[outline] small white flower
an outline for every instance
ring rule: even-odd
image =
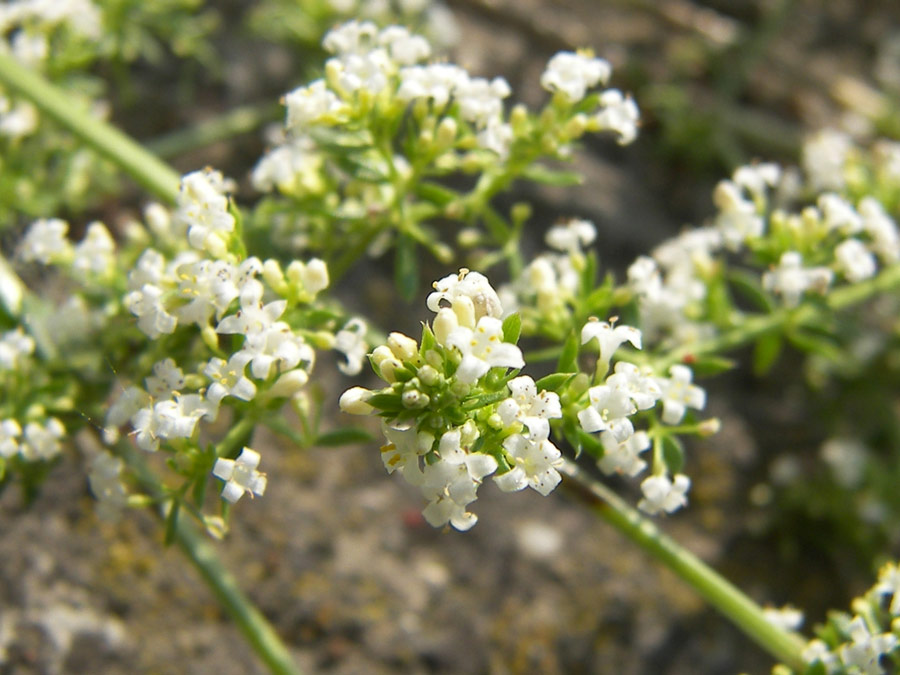
[[[662,511],[671,513],[686,505],[687,501],[686,495],[691,483],[690,479],[682,474],[676,474],[673,481],[666,475],[656,475],[648,477],[642,482],[641,487],[644,497],[637,505],[640,509],[652,515],[657,514]]]
[[[845,134],[832,129],[824,129],[805,141],[802,151],[802,163],[812,188],[817,191],[828,190],[840,190],[845,186],[844,167],[852,145],[850,138]]]
[[[601,108],[594,117],[600,131],[608,130],[619,134],[618,144],[625,145],[631,143],[637,136],[638,125],[640,120],[640,112],[637,105],[630,95],[625,97],[619,90],[611,89],[604,92],[600,97]]]
[[[372,395],[371,391],[362,387],[357,386],[349,389],[344,392],[339,399],[339,406],[342,411],[349,414],[362,415],[368,415],[374,413],[374,408],[366,402]]]
[[[205,249],[217,255],[224,246],[227,235],[234,231],[235,221],[234,216],[228,212],[227,182],[219,171],[207,170],[191,172],[182,178],[179,194],[176,200],[177,208],[174,217],[175,223],[187,228],[189,244],[196,249]]]
[[[322,122],[327,122],[337,118],[346,106],[335,93],[328,88],[324,80],[319,79],[306,86],[296,89],[287,94],[284,101],[287,109],[286,126],[287,131],[299,131],[310,125]]]
[[[401,101],[407,102],[417,99],[431,99],[436,107],[442,107],[446,105],[458,87],[469,80],[466,71],[456,65],[439,63],[422,66],[415,66],[403,68],[399,71],[400,85],[395,96]]]
[[[388,26],[378,34],[378,44],[387,48],[391,58],[397,65],[409,66],[428,58],[431,54],[431,48],[428,42],[424,37],[410,33],[404,26]]]
[[[203,372],[213,381],[208,390],[206,396],[213,404],[217,404],[226,396],[233,396],[242,400],[248,401],[253,399],[257,392],[255,384],[244,375],[244,370],[249,360],[248,355],[242,352],[237,352],[230,357],[227,363],[222,359],[214,357],[208,363]]]
[[[256,279],[247,282],[241,292],[241,308],[236,314],[225,317],[217,324],[216,333],[250,335],[264,332],[271,327],[284,312],[287,306],[287,300],[277,300],[263,305],[262,300],[264,288]]]
[[[587,89],[607,81],[611,73],[611,68],[608,62],[585,53],[573,52],[560,52],[551,58],[540,79],[541,86],[548,91],[562,93],[569,103],[576,103],[584,98]]]
[[[349,21],[328,32],[324,37],[322,43],[324,49],[331,53],[339,55],[366,53],[372,49],[379,33],[378,28],[373,22],[367,21],[362,22],[356,21]]]
[[[823,215],[823,222],[829,230],[836,230],[848,235],[856,234],[863,229],[862,219],[850,203],[835,193],[825,193],[819,196],[817,203]]]
[[[173,359],[168,358],[154,364],[153,369],[154,375],[148,376],[145,380],[147,391],[154,400],[167,400],[184,387],[184,372],[178,367]]]
[[[460,325],[474,329],[476,321],[485,316],[499,318],[503,313],[499,297],[486,277],[479,273],[461,269],[458,274],[449,275],[433,284],[435,290],[426,298],[426,304],[429,310],[438,313],[445,304],[449,304],[456,314]]]
[[[484,316],[478,320],[474,330],[461,326],[455,329],[447,338],[447,346],[458,349],[463,358],[456,372],[456,378],[462,383],[473,384],[493,367],[520,368],[525,366],[521,351],[516,345],[503,342],[502,322],[498,319],[488,316]]]
[[[435,439],[434,435],[429,432],[419,431],[414,425],[407,423],[389,423],[382,421],[382,431],[389,442],[381,448],[381,456],[384,465],[389,474],[399,470],[407,482],[416,485],[421,485],[423,478],[422,470],[420,464],[420,458],[431,450]]]
[[[538,393],[534,380],[529,376],[520,376],[509,381],[507,385],[511,393],[511,398],[505,400],[498,406],[497,411],[506,427],[517,419],[529,429],[529,436],[532,440],[545,439],[549,437],[550,428],[548,420],[562,417],[561,403],[557,394],[553,392],[543,391]]]
[[[584,247],[592,243],[596,237],[596,227],[590,221],[577,219],[573,219],[564,224],[551,227],[545,237],[546,243],[553,248],[567,253],[572,256],[581,255]]]
[[[500,489],[506,492],[517,491],[529,487],[546,497],[561,481],[561,477],[556,468],[562,464],[562,455],[554,444],[545,438],[532,439],[516,433],[504,440],[503,446],[510,461],[511,470],[499,476],[495,476],[494,480]]]
[[[887,213],[881,203],[872,197],[865,197],[859,203],[858,210],[863,220],[863,229],[872,239],[872,249],[884,262],[889,264],[900,261],[900,232],[895,222]]]
[[[772,624],[786,631],[798,631],[804,622],[804,615],[802,611],[790,605],[786,605],[780,608],[770,607],[766,607],[762,610],[766,619]]]
[[[620,473],[633,477],[642,471],[648,464],[640,458],[639,454],[645,451],[650,445],[650,438],[646,432],[640,431],[627,436],[623,439],[613,429],[602,431],[600,438],[604,451],[604,455],[598,462],[599,467],[605,474]]]
[[[236,460],[218,458],[212,471],[213,475],[225,482],[222,492],[222,498],[231,503],[235,503],[247,492],[260,496],[264,494],[267,483],[266,475],[256,470],[261,460],[259,453],[245,446]]]
[[[625,342],[629,342],[637,349],[641,349],[641,331],[636,328],[625,325],[614,326],[609,323],[591,319],[583,327],[581,333],[581,344],[586,344],[596,338],[599,345],[599,361],[608,364],[612,356],[619,346]]]
[[[827,674],[835,671],[837,666],[837,655],[829,650],[828,645],[823,641],[819,639],[814,639],[808,643],[801,656],[805,663],[812,664],[820,662],[825,665]]]
[[[715,225],[720,232],[725,245],[729,250],[736,251],[749,239],[759,238],[764,233],[765,222],[758,212],[754,202],[744,197],[740,188],[737,184],[729,180],[723,180],[718,183],[713,194],[713,201],[719,211],[716,217]]]
[[[26,233],[21,246],[21,257],[25,262],[34,261],[44,264],[49,264],[67,259],[71,254],[72,247],[66,236],[68,229],[68,223],[60,219],[40,219],[32,224]]]
[[[483,78],[473,78],[458,82],[455,89],[455,97],[459,107],[461,117],[466,121],[473,123],[479,128],[484,128],[488,122],[501,116],[503,111],[503,99],[509,96],[511,92],[511,88],[505,79],[498,77],[490,81]]]
[[[108,274],[114,265],[115,257],[115,243],[106,226],[99,222],[89,224],[85,237],[79,244],[75,246],[72,267],[74,274],[81,279],[86,279],[92,276],[99,277]]]
[[[801,254],[795,251],[788,251],[783,254],[777,267],[763,275],[762,282],[765,289],[781,295],[787,307],[796,307],[799,303],[802,296],[806,291],[810,290],[820,293],[824,293],[832,282],[833,274],[831,270],[823,267],[804,268]]]
[[[609,430],[614,432],[619,440],[626,440],[633,432],[633,427],[627,417],[635,413],[637,409],[628,391],[622,388],[617,389],[606,384],[590,388],[588,392],[590,403],[589,407],[578,412],[577,416],[583,429],[589,433]]]
[[[177,318],[168,312],[164,304],[164,293],[162,289],[152,284],[144,284],[141,289],[130,292],[124,297],[124,305],[131,313],[138,317],[138,328],[149,337],[154,339],[163,334],[169,334],[174,332],[177,326]]]
[[[11,418],[0,421],[0,458],[8,459],[18,453],[20,449],[18,438],[21,437],[22,430],[17,420]]]
[[[239,295],[235,278],[236,272],[233,265],[223,260],[211,260],[205,259],[195,262],[189,262],[179,265],[176,269],[179,296],[189,302],[175,310],[180,321],[187,323],[195,323],[201,328],[207,326],[214,313],[218,320]]]
[[[338,363],[339,370],[346,375],[355,375],[361,372],[368,349],[368,345],[365,339],[367,327],[365,322],[358,318],[352,318],[335,336],[334,349],[344,354],[346,358],[346,363]]]
[[[666,424],[678,424],[683,418],[688,407],[701,410],[705,407],[706,399],[706,393],[704,389],[692,384],[692,370],[687,366],[679,364],[670,368],[670,378],[658,378],[658,382],[662,393],[663,410],[662,419]]]
[[[0,337],[0,372],[16,370],[22,367],[27,361],[29,356],[33,354],[35,349],[35,342],[30,336],[26,335],[22,326],[18,326],[16,329],[3,333]]]
[[[619,361],[616,365],[614,373],[607,378],[605,384],[614,390],[624,393],[634,404],[636,410],[646,410],[654,407],[663,394],[658,379],[652,376],[652,371],[648,368],[640,368],[634,364],[623,361]]]
[[[875,258],[862,242],[857,239],[851,238],[844,241],[836,247],[835,252],[836,264],[838,269],[848,281],[855,283],[873,277],[877,270]]]
[[[855,616],[848,628],[852,642],[845,644],[840,651],[840,657],[845,666],[858,668],[866,675],[881,675],[884,671],[879,662],[882,656],[887,654],[894,650],[898,643],[897,637],[891,633],[886,633],[873,636],[862,617]]]
[[[60,452],[61,448],[60,440],[65,436],[65,428],[57,418],[48,418],[43,425],[33,421],[26,425],[23,434],[23,439],[20,446],[20,452],[23,458],[29,461],[54,459]]]

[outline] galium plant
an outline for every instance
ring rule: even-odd
[[[325,77],[287,93],[285,139],[254,168],[252,181],[269,194],[247,212],[232,200],[233,183],[212,168],[180,176],[114,129],[66,105],[65,95],[9,56],[0,53],[0,84],[128,171],[160,199],[116,233],[97,221],[73,238],[64,219],[34,221],[15,250],[19,263],[37,265],[66,292],[52,302],[28,290],[6,261],[0,268],[0,381],[9,393],[0,407],[0,472],[4,486],[17,479],[32,495],[77,430],[97,430],[105,449],[94,454],[87,478],[104,517],[117,517],[126,506],[154,505],[165,520],[168,540],[177,540],[273,672],[296,672],[285,648],[192,529],[191,516],[213,537],[224,534],[232,505],[247,495],[264,498],[268,478],[263,448],[253,447],[253,430],[262,424],[305,445],[352,442],[370,438],[359,429],[319,430],[322,401],[308,390],[317,350],[337,349],[343,374],[359,375],[367,358],[383,387],[352,386],[339,398],[341,410],[381,418],[383,466],[422,491],[425,519],[433,526],[468,530],[478,520],[472,506],[485,480],[507,493],[531,488],[545,497],[566,484],[604,518],[676,573],[784,665],[782,671],[802,673],[878,673],[897,660],[897,570],[890,564],[850,615],[835,614],[809,645],[798,633],[794,611],[765,610],[663,533],[648,519],[685,508],[693,480],[683,438],[714,434],[721,423],[705,414],[708,394],[695,380],[732,368],[731,351],[752,344],[759,373],[772,366],[785,341],[806,354],[821,378],[851,350],[853,337],[837,317],[882,296],[895,303],[900,279],[900,238],[895,220],[900,192],[894,145],[872,152],[819,137],[807,147],[805,173],[761,163],[740,168],[713,193],[717,212],[709,225],[686,231],[631,264],[623,281],[599,272],[593,224],[574,219],[547,230],[547,251],[526,262],[520,248],[529,209],[516,205],[506,217],[492,203],[516,179],[564,182],[575,178],[543,162],[568,158],[585,132],[611,131],[622,144],[635,138],[640,113],[630,97],[606,86],[610,65],[586,50],[553,56],[540,79],[551,98],[539,112],[503,103],[512,93],[505,80],[474,77],[459,66],[431,61],[431,44],[404,27],[353,21],[325,35]],[[470,264],[435,281],[424,302],[430,313],[418,338],[369,328],[378,318],[350,317],[327,292],[331,282],[365,257],[392,249],[399,291],[411,296],[418,290],[417,248],[426,249],[439,261]],[[640,479],[637,510],[583,467],[591,461],[602,474]],[[896,352],[896,326],[887,322],[878,350]],[[503,263],[510,282],[496,289],[485,273]],[[287,403],[302,427],[298,433],[282,416]]]

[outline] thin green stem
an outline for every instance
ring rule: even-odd
[[[678,575],[702,597],[771,655],[795,670],[803,670],[804,664],[801,654],[806,644],[801,635],[781,628],[770,622],[759,605],[700,559],[660,531],[656,525],[627,504],[610,489],[589,477],[573,462],[566,460],[561,469],[567,478],[564,484],[583,501],[591,505],[601,518],[609,523],[644,550]]]
[[[722,332],[713,338],[693,344],[682,345],[659,357],[651,360],[656,372],[664,372],[672,365],[690,358],[723,353],[750,343],[765,334],[782,329],[786,325],[803,326],[812,324],[821,316],[822,310],[817,304],[805,303],[796,308],[784,308],[771,313],[751,316],[734,328]],[[824,299],[824,305],[834,313],[865,301],[880,293],[896,290],[900,285],[900,263],[886,268],[878,275],[868,280],[837,288],[829,292]]]
[[[142,186],[160,199],[170,203],[174,202],[179,190],[180,176],[176,171],[115,127],[93,116],[85,109],[73,104],[71,97],[38,74],[21,65],[10,55],[0,52],[0,84],[12,92],[29,100],[44,114],[79,137],[85,143],[116,164]]]
[[[230,615],[255,651],[273,673],[280,675],[299,675],[300,672],[287,649],[272,627],[251,601],[240,589],[235,579],[222,563],[213,547],[187,518],[177,518],[174,537],[180,548],[195,567],[217,599]],[[138,450],[130,443],[126,441],[118,444],[117,451],[130,467],[144,490],[152,497],[164,503],[162,487]],[[162,518],[167,517],[161,508],[157,513]]]
[[[206,147],[214,143],[252,132],[260,128],[263,124],[277,120],[284,110],[280,104],[265,103],[238,107],[217,116],[199,123],[189,128],[177,130],[149,140],[145,145],[148,150],[160,157],[166,158],[175,157],[194,150]]]

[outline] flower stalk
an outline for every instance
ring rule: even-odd
[[[581,500],[591,505],[597,514],[649,554],[675,573],[696,591],[700,596],[775,658],[797,670],[803,670],[804,664],[801,655],[806,643],[800,634],[782,629],[768,620],[759,605],[701,560],[662,532],[653,522],[643,516],[603,484],[592,479],[573,462],[566,460],[559,469],[565,476],[563,484]]]

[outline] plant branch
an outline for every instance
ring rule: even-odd
[[[180,177],[176,171],[125,134],[110,124],[93,116],[85,109],[73,103],[71,97],[46,80],[43,76],[21,65],[10,55],[0,52],[0,85],[33,103],[42,113],[70,131],[99,153],[117,165],[143,187],[160,199],[173,204],[179,191]]]
[[[622,500],[618,495],[604,485],[592,479],[573,462],[566,460],[560,470],[567,476],[564,485],[581,500],[591,505],[600,517],[612,525],[637,545],[675,573],[711,605],[724,615],[741,630],[774,657],[797,670],[805,668],[801,653],[806,643],[799,634],[785,630],[768,621],[759,605],[701,560],[660,531],[656,525]]]

